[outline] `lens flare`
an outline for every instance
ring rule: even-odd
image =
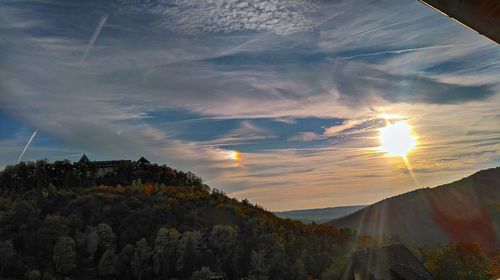
[[[412,134],[411,127],[404,121],[398,121],[394,123],[388,123],[384,128],[380,129],[380,133],[379,140],[380,142],[379,151],[384,152],[387,156],[391,156],[406,157],[409,152],[415,148],[416,144],[416,137]]]

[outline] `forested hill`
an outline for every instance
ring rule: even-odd
[[[284,220],[245,200],[241,202],[203,184],[201,179],[192,174],[153,164],[124,163],[113,172],[99,178],[93,164],[72,164],[67,161],[54,162],[38,161],[6,167],[0,174],[0,278],[5,279],[98,279],[207,279],[211,276],[222,276],[226,279],[239,279],[251,276],[255,279],[304,279],[308,276],[325,279],[337,279],[352,250],[364,244],[356,242],[352,232],[322,225],[304,225],[297,221]]]
[[[46,160],[39,160],[35,162],[22,162],[16,165],[6,167],[0,174],[0,191],[5,194],[14,193],[24,193],[24,191],[43,189],[50,185],[57,186],[58,189],[71,188],[69,189],[82,188],[87,188],[100,185],[130,185],[137,180],[143,183],[158,183],[173,186],[203,187],[202,180],[191,172],[185,172],[179,171],[164,165],[150,164],[143,164],[133,161],[121,161],[120,165],[111,172],[104,175],[99,175],[99,169],[97,165],[92,162],[76,163],[72,163],[67,160],[57,161],[50,163]]]
[[[468,177],[452,183],[433,188],[421,189],[383,200],[347,216],[335,220],[327,223],[334,226],[355,228],[360,234],[397,236],[403,240],[417,244],[444,244],[450,242],[476,242],[482,244],[487,248],[498,248],[500,241],[500,167],[480,171]]]
[[[350,255],[355,250],[377,243],[367,236],[357,237],[350,229],[339,229],[324,225],[305,225],[298,221],[281,219],[247,200],[239,201],[205,185],[199,177],[164,166],[125,161],[105,176],[92,162],[78,164],[62,161],[52,163],[39,161],[6,167],[0,174],[0,279],[56,280],[71,279],[209,279],[214,276],[223,279],[340,279]],[[489,279],[500,275],[495,262],[499,255],[489,255],[475,244],[451,244],[441,248],[418,248],[418,255],[438,279]]]

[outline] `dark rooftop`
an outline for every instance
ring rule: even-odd
[[[400,243],[385,246],[369,248],[365,250],[355,252],[352,256],[343,279],[350,279],[391,280],[430,280],[434,279],[433,277],[419,261],[409,250],[405,245]]]
[[[90,161],[86,155],[84,153],[83,155],[79,161],[77,162],[80,163],[89,163]]]
[[[95,165],[99,168],[118,167],[121,163],[130,162],[132,161],[128,160],[117,160],[97,161],[90,161],[88,157],[84,154],[81,158],[77,163],[79,164],[86,163],[91,163]],[[150,162],[142,156],[137,162],[144,165],[145,164],[149,164]]]

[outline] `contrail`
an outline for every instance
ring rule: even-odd
[[[17,165],[18,164],[21,162],[22,158],[30,145],[35,137],[37,133],[37,130],[35,130],[29,139],[22,152],[19,157],[17,161]]]
[[[93,47],[98,37],[108,18],[108,15],[103,15],[105,16],[102,16],[91,38],[88,43],[87,47],[80,61],[80,63],[83,63],[88,55],[90,51]]]
[[[108,18],[108,15],[103,15],[105,16],[102,16],[92,36],[89,41],[85,51],[79,63],[83,63],[88,55],[90,51],[93,47],[98,37]],[[35,130],[29,139],[22,152],[17,161],[19,164],[21,160],[37,133],[37,130]]]
[[[402,54],[402,53],[418,51],[431,49],[448,48],[456,46],[454,45],[439,45],[437,46],[431,46],[427,47],[413,48],[403,49],[399,50],[385,51],[370,53],[355,55],[351,56],[341,57],[341,59],[350,59],[359,57],[374,56],[388,54]]]

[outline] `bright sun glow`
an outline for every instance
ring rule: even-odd
[[[228,151],[225,153],[225,157],[228,159],[232,160],[237,161],[240,159],[240,153],[238,151],[234,150],[232,151]]]
[[[379,150],[383,152],[388,156],[397,156],[406,157],[407,153],[411,151],[416,145],[416,137],[412,134],[411,127],[406,122],[402,121],[398,121],[392,124],[389,122],[385,128],[380,129],[380,134],[379,139],[380,143]]]

